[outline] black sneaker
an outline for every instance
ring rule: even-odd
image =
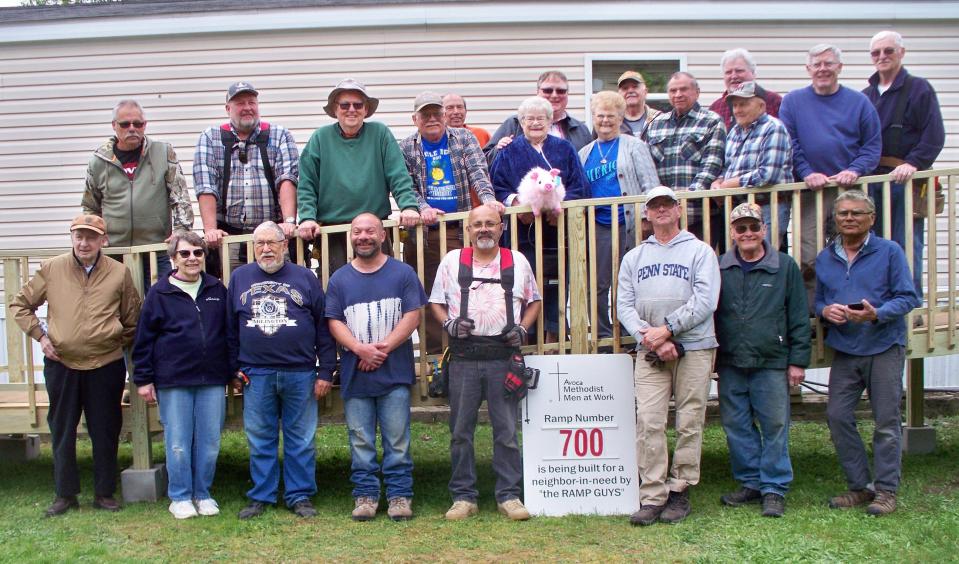
[[[725,494],[721,496],[721,503],[726,506],[737,507],[747,504],[759,502],[762,497],[760,491],[745,487],[741,487],[740,489],[734,492]]]
[[[689,500],[689,487],[681,492],[675,492],[671,491],[664,509],[659,517],[659,521],[666,523],[673,524],[678,523],[685,519],[691,512],[691,508]]]
[[[266,504],[256,501],[252,501],[240,511],[237,516],[241,520],[247,520],[261,515],[265,510]]]
[[[635,526],[648,526],[654,524],[658,519],[665,507],[665,505],[660,506],[652,505],[643,505],[639,510],[631,515],[629,519],[630,523]]]
[[[771,517],[778,518],[783,516],[785,507],[785,497],[774,493],[767,493],[762,495],[762,515],[766,517]]]
[[[302,499],[295,502],[290,509],[293,513],[302,518],[311,518],[316,516],[317,512],[309,499]]]

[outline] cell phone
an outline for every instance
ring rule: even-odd
[[[865,306],[861,303],[855,303],[851,304],[846,305],[849,309],[859,311],[864,310]]]

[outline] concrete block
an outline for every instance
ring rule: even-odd
[[[166,495],[167,487],[167,473],[163,464],[156,464],[151,469],[141,470],[130,468],[121,471],[121,485],[124,503],[129,503],[145,501],[155,502]]]
[[[903,426],[902,433],[902,449],[904,454],[926,454],[931,453],[935,450],[936,442],[936,433],[934,428],[928,426],[916,427]]]
[[[39,456],[40,448],[40,440],[39,435],[4,435],[0,436],[0,460],[15,462],[23,462],[35,459]]]

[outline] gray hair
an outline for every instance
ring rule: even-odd
[[[533,111],[541,111],[545,112],[548,120],[552,121],[553,117],[553,108],[549,101],[539,96],[534,96],[526,99],[521,103],[517,111],[518,118],[521,120],[529,113]]]
[[[568,78],[562,71],[558,70],[547,70],[540,75],[537,80],[537,89],[539,89],[543,82],[551,78],[556,78],[568,84]]]
[[[756,74],[757,70],[757,66],[751,53],[747,50],[743,48],[734,48],[724,52],[721,59],[720,70],[724,72],[725,70],[725,65],[729,62],[742,59],[753,74]]]
[[[255,234],[264,230],[269,230],[273,231],[276,236],[281,240],[285,239],[285,234],[278,224],[273,221],[265,221],[256,227],[253,234],[257,235]]]
[[[870,41],[869,45],[871,46],[878,41],[889,38],[893,39],[894,42],[897,48],[901,48],[904,47],[902,36],[898,32],[890,30],[883,30],[874,35]]]
[[[139,111],[142,119],[146,119],[145,111],[139,102],[133,99],[122,99],[112,108],[112,120],[116,122],[118,113],[122,108],[129,107],[134,107]]]
[[[690,79],[694,88],[698,90],[700,89],[697,79],[690,73],[685,71],[678,71],[671,74],[669,80],[667,83],[667,89],[668,87],[668,82],[671,82],[675,79],[684,77]]]
[[[208,250],[208,246],[206,242],[200,235],[193,231],[181,230],[175,230],[171,236],[167,249],[167,254],[172,260],[176,255],[179,243],[183,241],[193,246],[202,248],[206,253]]]
[[[834,55],[838,63],[842,63],[842,51],[836,45],[822,43],[814,46],[808,51],[807,58],[807,65],[811,65],[813,58],[828,51]]]
[[[840,194],[834,201],[834,207],[843,201],[862,202],[865,204],[869,213],[875,213],[875,203],[873,199],[861,190],[855,189],[851,189]]]

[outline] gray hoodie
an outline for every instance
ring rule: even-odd
[[[666,244],[661,243],[652,235],[624,256],[619,273],[617,304],[619,320],[631,335],[639,341],[643,338],[639,330],[664,325],[667,319],[674,330],[673,340],[682,343],[686,350],[703,350],[717,347],[713,321],[713,314],[718,304],[721,280],[717,257],[712,249],[687,231],[682,230]]]

